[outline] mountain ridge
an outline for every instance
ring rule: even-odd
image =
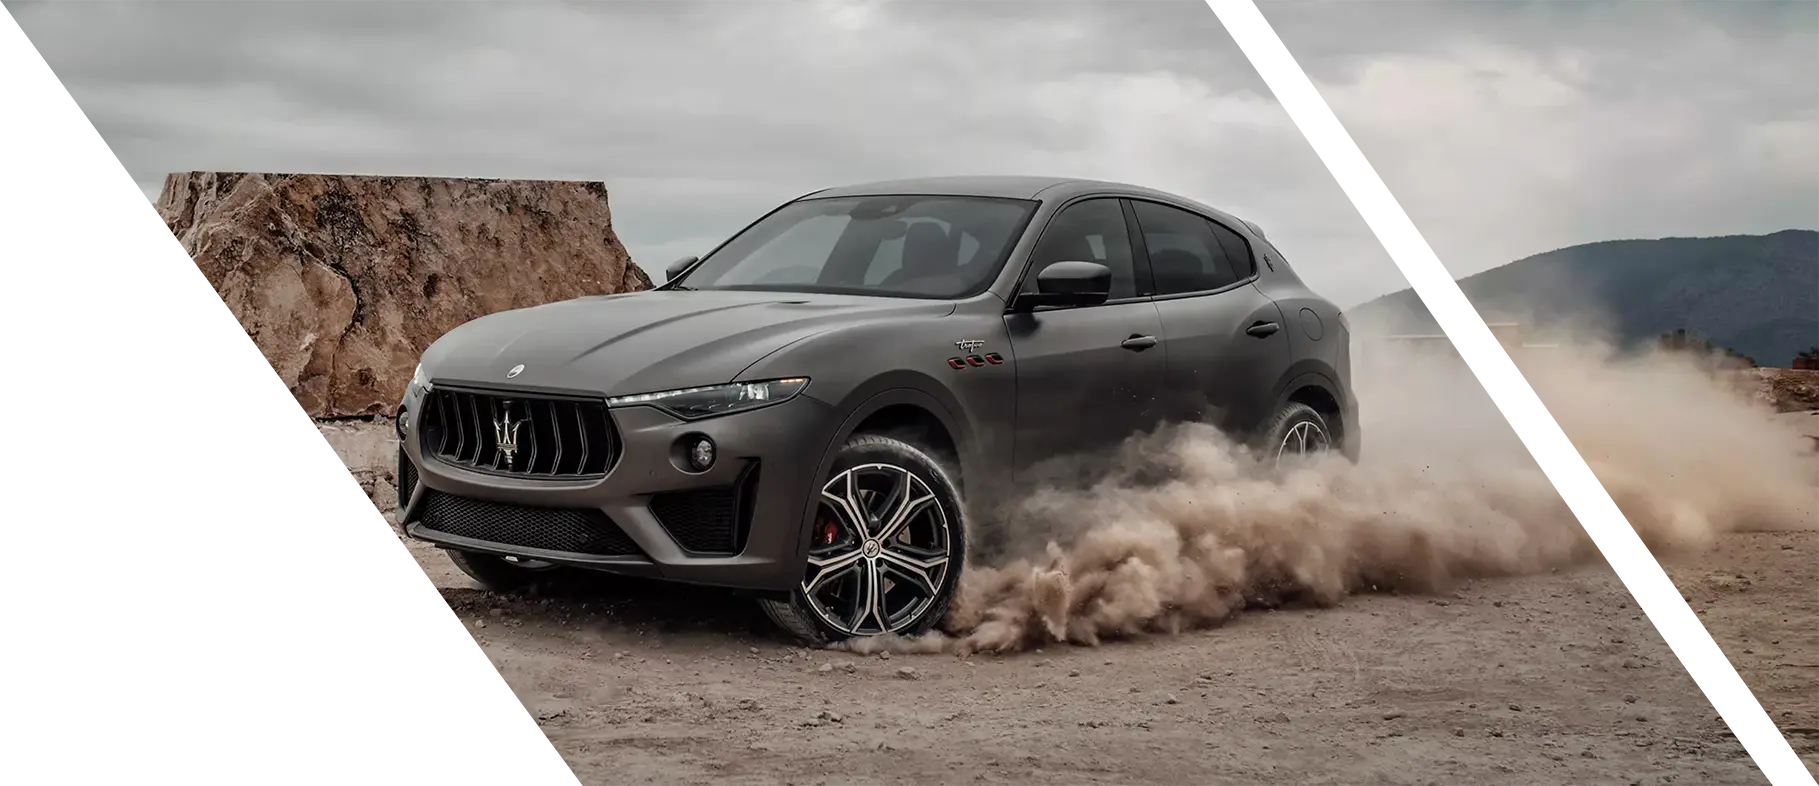
[[[1765,366],[1787,366],[1796,354],[1819,343],[1819,230],[1789,229],[1763,234],[1594,241],[1533,255],[1460,279],[1461,290],[1488,321],[1544,322],[1574,318],[1605,330],[1623,345],[1633,345],[1679,329],[1750,357]],[[1438,329],[1412,289],[1403,289],[1353,307],[1348,313],[1361,324],[1395,321],[1400,328]]]

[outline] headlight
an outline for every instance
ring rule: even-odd
[[[674,390],[609,398],[607,402],[609,407],[652,406],[680,418],[691,420],[750,410],[786,401],[801,392],[810,381],[806,378],[790,378],[768,381],[737,383],[707,387]]]
[[[418,364],[408,385],[407,391],[407,395],[413,395],[427,389],[429,385],[429,380],[421,364]]]

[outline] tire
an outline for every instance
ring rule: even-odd
[[[550,584],[562,572],[552,567],[530,567],[518,565],[498,556],[468,552],[452,549],[444,549],[447,555],[456,567],[486,590],[503,594],[516,594],[532,591]]]
[[[1320,413],[1308,406],[1297,402],[1289,402],[1283,406],[1270,421],[1258,443],[1259,457],[1272,466],[1280,467],[1287,456],[1306,455],[1336,450],[1331,429],[1327,421]]]
[[[886,634],[911,637],[926,633],[946,616],[965,562],[968,545],[958,485],[930,453],[900,440],[868,434],[853,436],[838,452],[828,477],[812,492],[816,510],[804,578],[785,599],[760,599],[761,608],[779,628],[808,645],[819,646]],[[883,604],[867,606],[863,602],[868,587],[881,587]],[[855,526],[855,505],[865,524]]]

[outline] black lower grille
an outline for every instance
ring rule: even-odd
[[[687,551],[697,554],[732,555],[742,551],[749,522],[749,513],[756,492],[757,470],[755,464],[733,485],[656,494],[652,497],[649,504],[651,511],[668,533]]]
[[[412,495],[415,491],[418,481],[417,469],[403,449],[399,449],[398,454],[398,463],[396,477],[396,487],[400,512],[407,507]]]
[[[607,472],[617,457],[619,442],[604,400],[555,398],[499,392],[485,392],[437,388],[428,392],[418,427],[424,451],[446,462],[477,470],[512,475],[563,478],[599,477]]]
[[[423,528],[450,535],[508,546],[598,556],[632,556],[642,554],[636,544],[609,517],[597,510],[574,510],[531,507],[469,499],[427,489],[419,522]]]

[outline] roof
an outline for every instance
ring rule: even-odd
[[[1064,200],[1083,193],[1111,193],[1134,197],[1152,197],[1188,203],[1221,216],[1244,222],[1258,238],[1265,238],[1262,229],[1255,224],[1178,195],[1136,185],[1079,178],[997,175],[969,175],[891,180],[829,188],[804,196],[818,198],[869,196],[926,195],[1018,199]]]
[[[830,188],[813,194],[818,197],[920,194],[1028,199],[1039,198],[1046,191],[1059,189],[1064,191],[1104,189],[1142,193],[1154,190],[1126,184],[1060,177],[993,175],[973,175],[918,178],[883,181]]]

